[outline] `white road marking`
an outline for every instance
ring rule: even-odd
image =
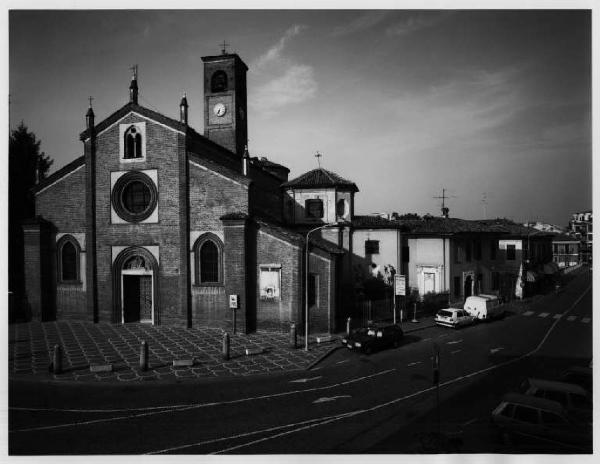
[[[222,453],[254,444],[294,433],[347,418],[371,412],[380,409],[385,408],[411,398],[433,391],[437,387],[433,386],[426,389],[376,405],[366,409],[351,411],[347,413],[303,422],[296,424],[290,424],[273,428],[273,430],[305,424],[310,424],[300,428],[295,428],[292,430],[251,442],[220,450],[214,453]],[[545,335],[537,346],[533,350],[518,357],[485,368],[457,378],[446,381],[437,386],[447,386],[461,381],[520,361],[538,352],[552,332],[559,321],[557,319],[548,329]],[[224,437],[205,442],[185,445],[175,448],[159,451],[147,453],[148,454],[156,454],[189,447],[231,439],[258,433],[261,432],[249,432],[244,434],[228,437]],[[592,287],[591,284],[565,313],[570,312],[583,298]]]
[[[311,381],[317,380],[322,378],[322,376],[318,376],[317,377],[307,378],[303,378],[289,381],[291,382],[289,383],[305,383]]]
[[[462,342],[464,340],[462,339],[458,340],[456,340],[447,342],[447,344],[457,344]]]
[[[413,362],[408,364],[407,367],[410,367],[423,363],[420,361],[416,362]]]
[[[345,360],[343,360],[336,362],[336,364],[340,364],[345,363],[351,361],[347,359]]]
[[[544,318],[550,315],[549,314],[548,312],[543,312],[539,314],[538,317]]]
[[[553,319],[559,319],[564,315],[561,313],[557,314],[556,313],[553,317]]]
[[[491,354],[494,354],[499,351],[505,349],[502,347],[499,347],[495,348],[491,348],[490,351]]]
[[[567,316],[567,321],[571,322],[575,320],[578,317],[574,316],[569,316],[568,318]]]
[[[474,418],[470,420],[461,424],[460,425],[464,427],[474,423],[478,421],[478,418]]]
[[[523,316],[530,316],[536,313],[533,311],[525,311],[527,312],[523,313]]]
[[[432,340],[432,338],[426,338],[422,340],[423,342]]]
[[[351,398],[351,395],[337,395],[339,396],[327,397],[323,397],[316,399],[318,400],[313,401],[313,404],[317,404],[327,402],[336,401],[337,399],[350,398]]]
[[[452,354],[456,354],[462,351],[461,349],[457,349],[459,350],[455,350],[450,353]]]
[[[585,317],[581,319],[581,322],[584,323],[588,323],[592,320],[590,318],[586,317]]]

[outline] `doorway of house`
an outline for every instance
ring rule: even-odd
[[[471,296],[472,296],[472,285],[473,279],[471,275],[467,275],[465,278],[464,289],[464,297],[465,299]]]
[[[144,322],[153,323],[152,286],[152,275],[129,274],[124,271],[122,276],[123,310],[123,323],[134,322]]]
[[[433,292],[435,292],[435,274],[433,273],[426,273],[428,272],[424,273],[424,289],[423,293],[425,294]]]

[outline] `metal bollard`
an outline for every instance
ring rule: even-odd
[[[350,335],[351,331],[351,324],[352,320],[351,317],[349,317],[347,318],[346,329],[346,334],[349,335]]]
[[[62,347],[58,344],[54,346],[53,361],[53,373],[56,374],[60,374],[62,371]]]
[[[297,332],[295,323],[291,323],[290,326],[290,347],[294,349],[298,348],[297,347]]]
[[[414,305],[414,309],[413,318],[411,322],[414,323],[418,323],[418,321],[416,317],[417,308],[417,304],[415,302]]]
[[[224,360],[229,360],[230,358],[230,337],[228,333],[224,332],[223,336],[222,349],[222,355]]]
[[[140,353],[140,357],[139,366],[142,371],[147,371],[148,369],[148,345],[146,341],[145,340],[141,342]]]

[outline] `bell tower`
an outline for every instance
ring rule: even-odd
[[[224,45],[221,55],[201,57],[204,63],[204,136],[242,157],[247,141],[247,98],[246,75],[248,68],[238,55],[227,53]]]

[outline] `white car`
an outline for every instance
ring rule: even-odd
[[[473,324],[475,317],[467,313],[464,309],[450,308],[446,308],[438,311],[435,317],[435,323],[439,325],[455,328],[462,326]]]

